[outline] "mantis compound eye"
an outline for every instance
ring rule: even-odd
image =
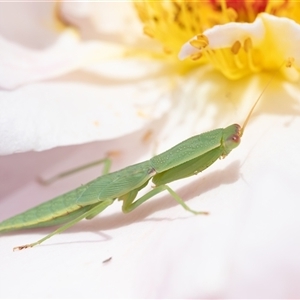
[[[236,134],[236,135],[231,136],[231,141],[236,143],[240,143],[240,136]]]

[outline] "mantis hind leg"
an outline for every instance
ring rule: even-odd
[[[104,166],[102,171],[102,175],[108,174],[111,167],[111,164],[112,162],[110,158],[103,158],[105,159],[98,160],[91,163],[80,166],[70,170],[65,171],[47,179],[39,178],[38,179],[39,182],[45,185],[51,184],[59,179],[66,177],[70,175],[100,164],[103,164]]]
[[[87,218],[91,215],[92,217],[101,212],[106,208],[113,203],[114,199],[108,199],[94,205],[91,208],[72,220],[51,233],[47,235],[43,238],[33,243],[15,247],[14,248],[13,250],[20,250],[35,246],[42,243],[43,242],[51,237],[64,231],[78,222],[85,218]]]
[[[135,201],[124,201],[123,204],[122,209],[124,213],[126,213],[130,212],[136,208],[149,199],[162,192],[167,190],[174,199],[186,210],[194,214],[203,214],[207,215],[208,213],[209,212],[204,212],[192,210],[188,205],[186,205],[182,198],[173,190],[167,185],[161,185],[157,187],[147,193],[146,194]]]

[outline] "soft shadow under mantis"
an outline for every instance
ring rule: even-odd
[[[175,221],[179,218],[168,218],[168,212],[166,211],[166,217],[162,218],[150,217],[154,212],[165,210],[178,205],[178,204],[168,193],[151,201],[147,202],[129,214],[125,214],[121,212],[106,216],[99,215],[93,219],[89,220],[84,220],[75,225],[61,234],[92,231],[101,236],[101,242],[111,239],[112,238],[101,231],[114,229],[132,224],[136,222],[153,222],[169,220],[170,221]],[[225,184],[234,184],[240,177],[240,161],[234,161],[224,169],[212,172],[211,173],[196,180],[176,190],[179,195],[184,195],[183,197],[185,202],[196,197],[199,197],[209,191],[217,188]],[[45,228],[41,228],[22,230],[6,233],[3,235],[18,235],[21,233],[25,233],[36,232],[46,234],[52,231],[54,227],[49,227]],[[190,217],[196,217],[191,214]],[[184,217],[188,218],[189,216]]]

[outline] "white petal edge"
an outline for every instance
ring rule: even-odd
[[[209,47],[212,49],[216,49],[230,47],[238,40],[242,42],[249,37],[251,38],[254,47],[259,47],[266,38],[266,33],[269,41],[272,41],[272,48],[277,50],[275,51],[280,54],[285,59],[291,57],[295,59],[294,64],[300,68],[300,53],[299,49],[300,39],[300,25],[290,19],[282,17],[276,17],[262,12],[253,23],[237,23],[233,22],[222,25],[217,25],[203,32],[203,34],[209,39]],[[191,46],[189,42],[186,42],[182,47],[179,53],[178,57],[182,60],[195,53],[199,52],[199,50]],[[190,41],[196,39],[195,35]],[[265,50],[270,51],[270,48]]]
[[[25,86],[14,91],[0,91],[0,155],[33,150],[40,151],[59,146],[78,144],[99,140],[112,139],[130,133],[139,129],[160,117],[169,110],[170,102],[167,79],[158,79],[119,85],[108,85],[107,83],[96,85],[74,82],[42,83]]]
[[[53,78],[72,71],[92,64],[93,63],[122,57],[126,48],[122,46],[100,41],[93,41],[82,43],[79,39],[77,34],[72,30],[65,30],[59,37],[53,46],[41,51],[30,49],[9,41],[0,36],[0,87],[4,89],[12,89],[25,84],[32,82]]]
[[[80,32],[95,30],[100,37],[109,37],[114,40],[117,36],[117,41],[128,42],[135,42],[146,36],[143,33],[142,26],[133,5],[132,1],[104,2],[76,2],[62,1],[60,9],[62,16],[72,24],[74,24],[80,28]]]

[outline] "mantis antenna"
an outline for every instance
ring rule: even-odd
[[[269,86],[270,84],[273,80],[275,76],[275,74],[274,73],[272,77],[271,77],[266,85],[262,91],[254,104],[251,109],[247,116],[241,129],[241,137],[243,134],[244,130],[247,125],[250,118],[254,110],[261,98],[265,91]],[[288,60],[283,62],[278,69],[279,71],[283,65],[286,64],[286,67],[291,67],[294,60],[293,58],[288,58]]]

